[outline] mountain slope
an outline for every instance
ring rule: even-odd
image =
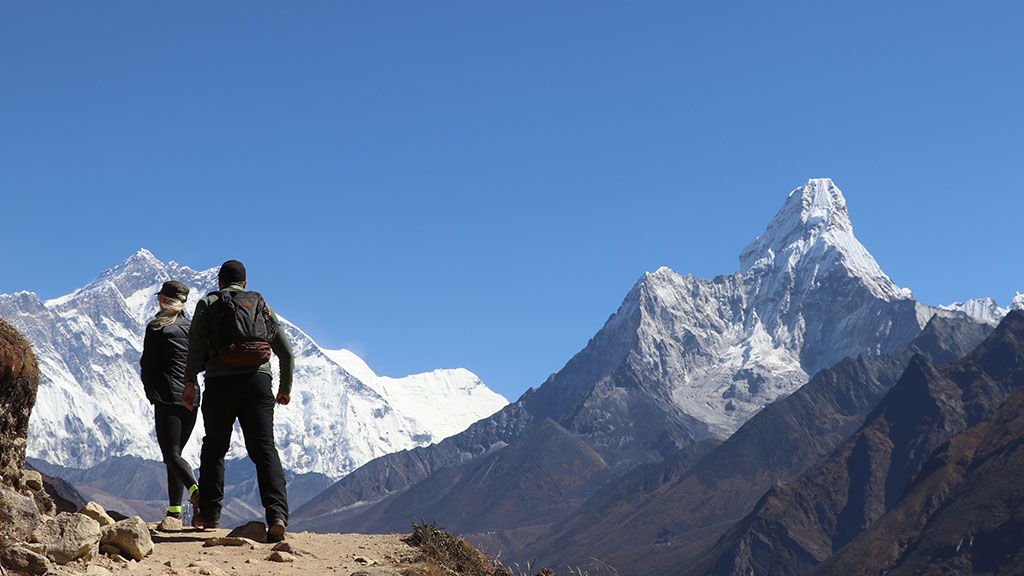
[[[793,191],[767,229],[741,255],[741,272],[704,280],[662,268],[639,279],[619,308],[583,349],[537,389],[528,390],[518,401],[466,431],[434,446],[379,458],[349,475],[292,515],[297,527],[328,531],[375,531],[410,522],[415,511],[391,504],[401,498],[411,502],[462,501],[455,486],[438,492],[432,474],[465,474],[474,459],[498,450],[515,450],[519,436],[547,417],[591,447],[607,465],[608,479],[625,474],[639,465],[655,463],[696,443],[726,439],[754,414],[807,383],[810,375],[847,357],[889,353],[910,342],[939,310],[916,303],[908,291],[895,287],[853,235],[843,195],[829,179],[816,179]],[[515,538],[515,530],[528,528],[507,523],[488,527],[454,508],[433,508],[438,521],[459,532],[468,527]],[[965,317],[962,311],[942,311],[941,315]]]
[[[802,575],[873,525],[888,510],[895,506],[933,451],[959,432],[979,422],[1024,383],[1024,310],[1009,313],[991,335],[975,351],[954,364],[939,368],[918,354],[859,431],[796,482],[775,487],[762,498],[753,512],[728,531],[695,569],[681,573],[714,575],[758,573]]]
[[[1023,528],[1020,519],[1024,511],[1024,392],[1019,390],[983,422],[960,433],[929,459],[898,504],[868,530],[812,572],[819,575],[831,574],[866,575],[885,573],[895,576],[918,574],[1016,574],[1024,570],[1024,541],[1020,537]]]
[[[629,566],[632,574],[664,574],[706,545],[751,510],[763,493],[776,483],[792,481],[852,434],[900,375],[914,354],[921,353],[939,363],[948,363],[970,352],[992,329],[987,325],[964,320],[935,317],[910,346],[882,356],[865,356],[843,360],[831,368],[818,372],[811,381],[788,397],[765,408],[728,439],[694,463],[689,451],[639,469],[609,484],[579,508],[567,522],[526,550],[526,555],[549,566],[584,565],[591,557],[616,566]]]
[[[152,424],[151,407],[143,396],[138,370],[145,324],[156,310],[155,294],[164,280],[178,279],[191,287],[188,310],[207,292],[216,288],[216,268],[199,272],[175,263],[163,264],[147,251],[142,249],[120,265],[102,274],[97,280],[67,296],[44,302],[29,292],[0,296],[0,314],[24,333],[36,351],[43,375],[31,423],[28,454],[43,461],[85,469],[116,456],[134,455],[151,460],[161,460]],[[373,382],[364,382],[344,368],[335,358],[344,357],[349,364],[369,368],[348,351],[325,351],[297,327],[281,318],[297,356],[292,404],[275,412],[275,431],[285,467],[296,473],[317,472],[336,478],[383,454],[435,442],[498,410],[507,401],[487,389],[473,374],[464,370],[439,371],[406,379],[382,379],[373,374]],[[197,463],[202,417],[185,451],[186,458]],[[397,408],[387,399],[407,396],[433,400]],[[245,457],[241,434],[235,434],[229,458]],[[388,390],[378,391],[379,381],[387,381]]]

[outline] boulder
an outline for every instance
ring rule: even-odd
[[[140,561],[154,550],[154,545],[147,525],[140,517],[135,516],[102,528],[100,543],[113,545],[119,549],[122,555],[128,558]]]
[[[19,483],[25,464],[25,451],[28,432],[29,418],[34,406],[39,379],[39,371],[37,362],[27,341],[12,327],[0,318],[0,483],[13,487]]]
[[[46,557],[38,553],[23,547],[13,547],[0,551],[0,565],[10,572],[37,575],[41,575],[46,574],[49,570],[50,564]]]
[[[97,503],[90,501],[81,509],[77,513],[85,515],[95,520],[100,524],[101,528],[114,524],[115,520]]]
[[[29,490],[37,508],[41,515],[52,516],[56,515],[59,512],[51,495],[44,490]]]
[[[46,492],[45,488],[44,479],[41,473],[33,469],[22,470],[17,485],[22,492],[31,494],[40,513],[46,515],[55,515],[57,511],[54,500],[51,495]]]
[[[0,486],[0,549],[27,540],[40,521],[40,516],[33,500],[13,490]]]
[[[31,535],[31,540],[44,546],[46,557],[58,564],[65,564],[79,559],[90,560],[98,556],[100,539],[100,525],[94,520],[86,516],[79,514],[62,513],[55,517],[44,517]]]
[[[43,479],[41,473],[35,470],[23,470],[21,476],[21,480],[20,484],[34,491],[38,491],[43,490]]]

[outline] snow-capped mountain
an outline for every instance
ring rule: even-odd
[[[1005,308],[1000,307],[996,301],[992,298],[984,298],[972,299],[965,302],[957,302],[950,305],[944,305],[939,307],[945,310],[958,311],[993,325],[997,324],[1012,310],[1024,309],[1024,294],[1018,293],[1011,301],[1009,306]]]
[[[682,469],[734,432],[767,405],[796,391],[814,374],[848,359],[874,378],[894,361],[888,355],[913,341],[935,315],[954,318],[950,325],[967,325],[966,317],[977,310],[944,310],[915,302],[910,292],[894,284],[854,234],[843,195],[830,179],[813,179],[791,192],[767,228],[740,253],[740,271],[706,280],[662,268],[642,276],[601,329],[560,371],[504,409],[441,443],[380,458],[351,473],[295,511],[292,522],[301,529],[325,531],[391,531],[407,524],[409,516],[429,518],[523,562],[531,558],[523,549],[524,542],[544,543],[546,526],[565,527],[577,503],[618,495],[623,516],[608,524],[584,522],[580,525],[623,528],[637,507],[661,504],[628,487],[621,492],[612,482],[635,470],[642,472],[645,494],[666,494],[681,476],[656,465],[669,460]],[[792,466],[793,452],[772,451],[772,437],[762,437],[720,462],[710,480],[739,488],[738,470],[761,459],[784,458],[779,466]],[[853,385],[837,394],[837,412],[845,419],[853,404],[866,409],[864,391]],[[700,500],[701,537],[706,539],[723,511],[714,501]],[[650,546],[673,540],[677,534],[667,529],[665,534],[651,533]],[[519,511],[524,501],[536,515],[494,514],[495,510]],[[795,420],[789,423],[797,435],[818,428]],[[828,417],[812,408],[794,412],[797,417]],[[849,362],[824,379],[849,377]],[[925,337],[942,350],[946,339],[933,333]],[[859,357],[882,355],[889,359],[862,364]],[[955,327],[953,335],[974,330]],[[514,470],[495,476],[491,470]]]
[[[155,294],[164,280],[177,279],[190,286],[189,313],[201,297],[216,287],[216,269],[196,271],[173,262],[164,265],[144,248],[88,285],[66,296],[44,302],[31,292],[0,296],[0,316],[18,328],[32,344],[43,374],[30,424],[28,456],[69,467],[86,468],[114,456],[131,455],[160,461],[152,420],[152,410],[143,393],[138,371],[145,327],[157,309]],[[295,473],[318,472],[336,478],[383,454],[436,442],[499,410],[507,402],[466,369],[442,370],[397,379],[378,377],[362,360],[348,350],[326,351],[279,313],[295,352],[295,374],[291,405],[276,408],[275,430],[284,466]],[[185,451],[186,458],[197,463],[202,428],[201,419]],[[235,434],[229,458],[246,457],[240,433]]]
[[[914,338],[934,314],[960,313],[995,325],[1007,312],[990,300],[937,308],[916,302],[910,290],[894,284],[855,235],[843,194],[830,178],[813,179],[791,192],[764,232],[740,252],[740,272],[705,280],[663,268],[640,279],[604,330],[618,331],[615,325],[626,326],[629,334],[608,338],[613,342],[633,337],[633,325],[640,325],[635,333],[647,364],[637,371],[651,382],[667,383],[672,400],[685,413],[709,425],[711,435],[724,439],[761,408],[801,387],[815,373],[847,357],[890,352]],[[1018,294],[1011,307],[1024,304],[1024,297]]]
[[[911,292],[895,285],[854,235],[843,194],[830,179],[812,179],[792,192],[764,232],[741,251],[739,272],[706,280],[662,268],[641,278],[602,331],[611,334],[594,338],[616,342],[635,341],[630,362],[645,385],[662,389],[682,412],[707,425],[711,436],[726,438],[759,409],[805,384],[813,373],[846,357],[888,352],[910,341],[937,311],[914,301]]]

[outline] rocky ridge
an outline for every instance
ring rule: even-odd
[[[643,466],[603,487],[567,520],[526,548],[526,555],[550,566],[585,565],[586,560],[594,557],[614,566],[630,566],[631,574],[666,574],[711,543],[733,523],[746,516],[766,490],[779,483],[793,481],[856,431],[917,353],[939,364],[951,363],[973,350],[993,329],[986,324],[935,316],[912,343],[889,354],[846,359],[816,374],[810,382],[786,398],[766,407],[724,442],[697,455],[687,448],[659,463]]]
[[[99,555],[102,546],[107,546],[110,552],[139,560],[153,550],[148,529],[140,518],[131,518],[116,522],[95,505],[88,506],[78,513],[59,512],[44,485],[40,472],[25,469],[25,447],[29,428],[28,421],[35,401],[39,378],[39,372],[35,357],[27,341],[10,325],[0,319],[0,471],[0,566],[15,573],[42,574],[49,572],[52,566],[79,561],[88,562]]]
[[[885,573],[895,576],[914,574],[1016,574],[1024,570],[1024,560],[1019,519],[1024,509],[1024,493],[1021,488],[1021,477],[1024,470],[1024,391],[1018,391],[984,421],[960,433],[930,457],[898,503],[869,529],[812,571],[812,575],[844,574],[854,576]]]
[[[956,363],[938,368],[921,354],[914,357],[896,384],[855,434],[796,481],[768,490],[751,513],[727,532],[700,562],[679,573],[724,575],[754,572],[787,575],[804,574],[858,537],[898,504],[936,450],[962,431],[979,423],[1024,385],[1024,311],[1012,311],[977,349]]]

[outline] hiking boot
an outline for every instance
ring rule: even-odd
[[[199,503],[199,493],[197,489],[195,492],[190,495],[190,502],[192,506],[192,516],[191,525],[196,528],[200,529],[204,528],[204,522],[201,513]]]
[[[192,526],[200,530],[211,530],[218,529],[219,525],[219,518],[211,519],[204,518],[202,514],[197,513],[193,515]]]
[[[267,542],[281,542],[285,540],[286,529],[284,523],[278,520],[279,521],[274,521],[267,531]]]

